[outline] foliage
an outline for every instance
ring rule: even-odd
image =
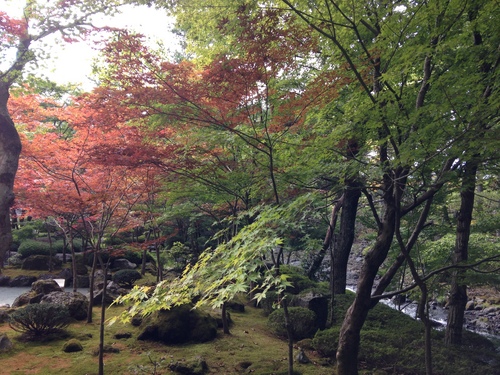
[[[31,222],[28,222],[23,224],[20,228],[13,231],[13,240],[19,242],[21,242],[27,239],[32,239],[36,238],[39,228],[40,230],[41,224],[35,221]]]
[[[70,323],[70,315],[67,307],[58,304],[43,303],[39,304],[30,304],[25,307],[16,310],[10,314],[9,326],[14,330],[33,337],[39,337],[58,332],[59,331]]]
[[[49,243],[40,241],[32,240],[24,240],[19,247],[18,252],[23,258],[27,258],[28,256],[35,255],[50,255],[51,249]]]
[[[288,307],[290,322],[294,340],[300,340],[313,337],[318,329],[316,319],[316,315],[313,311],[303,307]],[[274,333],[281,337],[287,337],[287,332],[285,322],[284,312],[282,308],[280,308],[271,313],[268,318],[268,322],[269,326]]]
[[[141,274],[138,271],[134,270],[126,269],[122,269],[124,270],[120,270],[113,274],[113,282],[114,282],[123,287],[130,288],[132,288],[134,283],[138,280],[142,278]]]

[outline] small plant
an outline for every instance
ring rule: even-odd
[[[124,269],[125,270],[120,270],[116,272],[113,276],[113,282],[123,287],[130,288],[132,288],[135,281],[139,280],[142,277],[140,273],[136,270]]]
[[[14,330],[35,338],[45,336],[49,334],[59,332],[69,324],[70,316],[67,307],[57,304],[43,303],[41,304],[30,304],[23,308],[14,311],[10,316],[9,326]]]
[[[313,337],[317,330],[316,315],[313,311],[303,307],[290,307],[289,309],[290,321],[294,340],[300,340]],[[278,336],[285,337],[287,336],[283,309],[278,309],[269,315],[268,323],[270,327]]]

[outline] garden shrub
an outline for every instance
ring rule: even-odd
[[[313,337],[318,328],[316,320],[316,314],[312,311],[303,307],[292,307],[288,308],[292,332],[294,340],[300,340]],[[283,309],[278,309],[269,315],[268,323],[272,331],[279,336],[286,337],[287,333],[285,323],[284,313]]]
[[[12,329],[32,337],[39,337],[58,332],[68,325],[70,321],[70,316],[68,308],[62,305],[46,303],[42,304],[30,304],[23,308],[18,309],[11,314],[9,324]]]
[[[340,326],[334,326],[334,327],[317,332],[312,340],[312,345],[315,350],[322,356],[327,357],[334,358],[336,354],[337,349],[340,330]]]
[[[21,243],[19,247],[18,252],[22,257],[22,258],[26,258],[32,255],[50,255],[51,250],[49,243],[33,240],[26,240]]]
[[[133,286],[134,282],[142,278],[141,274],[138,271],[129,269],[123,269],[125,270],[120,270],[116,272],[113,276],[113,282],[123,287],[130,288],[134,287]]]

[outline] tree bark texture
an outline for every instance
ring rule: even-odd
[[[345,294],[346,288],[347,271],[348,261],[355,235],[355,226],[358,204],[361,193],[361,188],[358,182],[354,180],[349,180],[344,191],[344,196],[339,226],[339,235],[335,237],[336,243],[334,247],[332,268],[334,266],[333,277],[333,294]]]
[[[12,243],[12,230],[10,220],[10,209],[14,201],[14,194],[13,189],[15,176],[18,168],[19,157],[21,150],[21,143],[19,135],[11,118],[8,112],[7,105],[9,97],[9,88],[7,84],[0,82],[0,269],[3,268],[5,257]]]
[[[349,308],[344,319],[340,332],[338,348],[336,356],[337,360],[337,375],[358,375],[358,357],[360,341],[360,332],[364,324],[368,313],[372,306],[371,295],[373,284],[379,268],[386,258],[394,237],[395,225],[395,208],[393,204],[388,204],[384,216],[384,220],[380,228],[376,242],[373,247],[365,257],[362,267],[356,293],[355,300]]]
[[[460,195],[461,200],[460,209],[457,218],[457,223],[455,247],[453,257],[453,263],[457,264],[468,259],[468,248],[475,196],[476,177],[478,165],[476,161],[470,161],[465,164],[465,168]],[[462,333],[464,321],[464,316],[467,299],[467,287],[463,280],[465,274],[465,270],[454,270],[452,275],[447,324],[445,334],[445,345],[460,345],[462,340]]]

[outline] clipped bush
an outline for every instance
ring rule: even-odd
[[[334,326],[334,327],[321,331],[317,331],[312,341],[312,345],[315,350],[322,356],[327,357],[334,358],[336,354],[337,349],[340,330],[340,326]]]
[[[288,309],[292,332],[294,340],[300,340],[313,337],[318,329],[316,318],[316,314],[312,311],[303,307],[290,307]],[[286,337],[287,335],[285,324],[284,309],[278,309],[269,315],[268,320],[268,324],[272,331],[279,336]]]
[[[61,305],[46,303],[48,304],[30,304],[23,308],[18,309],[11,314],[9,324],[12,329],[32,337],[39,337],[58,332],[68,325],[70,321],[70,315],[67,307]]]
[[[142,278],[141,274],[138,271],[129,269],[124,269],[116,272],[113,276],[113,282],[123,287],[130,288],[134,287],[133,286],[134,282]]]
[[[50,255],[51,250],[49,244],[45,242],[42,242],[34,240],[24,240],[20,245],[18,249],[18,253],[23,257],[21,258],[26,258],[32,255]]]
[[[75,339],[70,339],[70,340],[64,343],[63,348],[62,350],[67,353],[69,353],[78,352],[83,350],[83,347],[79,340]]]

